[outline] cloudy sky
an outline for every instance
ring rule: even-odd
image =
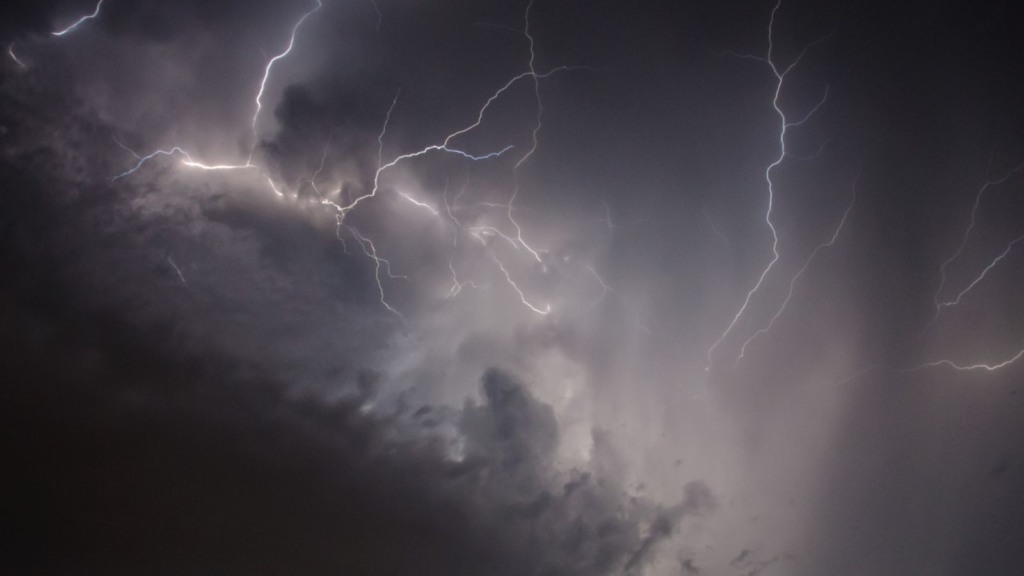
[[[318,0],[50,1],[14,3],[0,25],[0,208],[3,468],[3,572],[15,574],[732,575],[1017,575],[1024,567],[1024,132],[1021,12],[1012,2],[693,1],[673,2]]]

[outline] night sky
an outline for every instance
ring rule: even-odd
[[[0,427],[0,572],[10,574],[661,575],[1021,575],[1024,569],[1024,13],[1014,2],[607,1],[205,0],[28,0],[6,7],[0,27]]]

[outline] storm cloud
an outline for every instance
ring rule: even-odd
[[[1024,436],[1021,396],[1024,115],[1018,8],[1001,1],[951,5],[827,2],[667,2],[641,7],[615,2],[324,1],[128,2],[84,2],[68,0],[15,5],[0,27],[6,53],[0,78],[0,203],[3,417],[5,570],[13,573],[676,574],[1019,574],[1023,565]]]

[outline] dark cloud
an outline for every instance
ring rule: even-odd
[[[4,436],[12,473],[5,482],[6,568],[24,574],[71,570],[119,573],[207,569],[227,573],[303,573],[450,574],[604,574],[647,561],[651,548],[692,508],[691,498],[665,513],[648,501],[629,498],[617,478],[591,472],[559,470],[554,461],[560,438],[554,411],[505,372],[490,369],[481,380],[481,400],[454,411],[426,406],[381,417],[364,411],[378,396],[381,376],[353,361],[353,347],[371,347],[365,330],[358,339],[343,336],[359,323],[371,327],[381,312],[353,320],[367,278],[362,267],[331,267],[316,275],[341,311],[330,320],[341,323],[338,357],[316,360],[323,350],[311,344],[309,304],[324,302],[325,294],[286,281],[349,257],[342,250],[308,251],[323,242],[322,231],[230,190],[200,201],[197,209],[172,203],[142,214],[124,211],[125,205],[149,202],[165,180],[161,174],[149,186],[119,189],[101,177],[107,163],[92,164],[37,127],[45,120],[16,98],[6,99],[7,125],[16,138],[3,168],[11,192],[6,196],[5,249],[12,271],[5,282],[4,373],[18,375],[5,387]],[[345,394],[326,402],[318,391],[295,399],[286,394],[318,380],[332,380]],[[105,128],[71,114],[63,132],[107,139]],[[437,436],[412,421],[433,412],[455,435]],[[207,288],[221,266],[231,266],[225,294]],[[78,180],[96,184],[66,197],[39,194],[47,188],[75,189]],[[302,343],[311,350],[272,351],[268,341]],[[215,233],[223,252],[194,246]],[[177,256],[185,282],[168,265],[167,256]],[[274,320],[252,314],[262,306],[273,306]],[[196,184],[169,181],[185,194]],[[463,446],[455,457],[450,442]],[[302,336],[289,330],[302,323]]]
[[[421,436],[395,438],[393,418],[367,415],[362,406],[372,395],[372,375],[363,375],[358,393],[334,402],[283,399],[281,383],[240,375],[234,361],[209,358],[167,357],[151,335],[125,340],[125,333],[98,322],[88,334],[68,319],[41,317],[13,308],[6,297],[4,374],[17,375],[5,386],[4,435],[10,473],[5,477],[5,570],[27,574],[71,570],[112,574],[201,570],[263,574],[299,571],[304,573],[447,574],[605,574],[635,565],[684,515],[705,513],[709,496],[702,486],[689,487],[686,501],[666,512],[658,512],[648,503],[627,498],[618,484],[585,472],[557,473],[550,460],[559,434],[551,410],[503,372],[491,371],[482,378],[483,403],[469,405],[454,419],[466,448],[464,456],[452,461],[439,437]]]
[[[701,482],[692,482],[684,486],[684,500],[659,514],[648,527],[648,533],[639,547],[626,562],[625,569],[627,573],[635,572],[642,567],[644,563],[650,561],[654,546],[671,536],[682,518],[689,515],[702,515],[711,511],[714,507],[714,499],[709,488]]]

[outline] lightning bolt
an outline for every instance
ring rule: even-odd
[[[516,239],[491,226],[465,226],[454,216],[452,206],[446,202],[449,218],[461,229],[487,249],[489,257],[496,263],[510,286],[517,294],[522,304],[534,312],[543,315],[549,314],[551,310],[550,304],[545,304],[543,309],[528,300],[523,290],[514,280],[510,272],[490,247],[490,238],[498,238],[504,241],[512,250],[519,251],[521,246]],[[472,282],[459,282],[451,260],[449,266],[453,276],[453,286],[449,293],[449,297],[457,295],[466,284],[479,289],[485,288]],[[453,244],[457,246],[457,233]]]
[[[917,371],[929,368],[945,366],[952,368],[958,371],[973,371],[982,370],[990,372],[994,372],[1012,364],[1024,356],[1024,347],[1009,358],[1000,362],[992,364],[981,363],[971,364],[959,364],[953,361],[946,359],[930,362],[908,370],[909,371]]]
[[[338,196],[336,200],[322,193],[319,179],[326,167],[329,148],[336,130],[332,131],[324,146],[318,167],[309,178],[310,185],[322,205],[335,211],[336,235],[347,251],[346,237],[353,238],[363,254],[373,262],[377,288],[382,306],[398,316],[402,316],[386,295],[385,280],[407,277],[393,274],[391,261],[384,257],[369,235],[348,224],[347,217],[361,205],[372,200],[383,191],[387,173],[407,161],[433,154],[446,154],[477,162],[499,159],[513,149],[512,145],[480,153],[471,152],[457,145],[458,139],[481,126],[492,105],[508,93],[515,84],[530,81],[536,115],[531,127],[529,147],[515,161],[512,170],[515,183],[507,203],[481,203],[502,210],[511,232],[507,233],[492,225],[465,226],[456,216],[458,208],[448,202],[446,185],[444,216],[438,208],[406,191],[388,189],[392,193],[437,218],[447,217],[455,226],[452,256],[448,260],[453,282],[448,297],[456,295],[466,286],[482,288],[477,282],[459,280],[455,260],[459,235],[464,233],[480,242],[523,305],[537,314],[545,315],[551,312],[551,304],[537,305],[530,299],[507,265],[488,243],[490,238],[499,237],[516,252],[522,252],[538,263],[542,263],[541,252],[525,240],[522,227],[515,217],[515,202],[520,191],[519,170],[536,152],[542,127],[543,104],[540,95],[540,81],[560,72],[584,67],[558,66],[545,71],[537,71],[535,40],[530,28],[531,1],[525,10],[522,34],[527,41],[529,56],[525,70],[511,77],[486,99],[471,121],[432,144],[415,151],[401,153],[385,161],[384,148],[394,110],[399,102],[400,90],[392,100],[377,136],[377,165],[371,189],[344,201]],[[265,96],[276,65],[292,53],[304,24],[324,5],[318,0],[315,5],[302,14],[292,26],[287,45],[281,51],[268,59],[256,90],[251,128],[253,143],[245,163],[208,163],[197,159],[181,146],[159,149],[142,156],[117,139],[117,144],[135,158],[135,164],[111,179],[119,180],[135,174],[150,161],[164,156],[177,158],[181,166],[209,171],[254,170],[265,177],[271,190],[278,196],[286,196],[268,173],[253,161]],[[379,26],[379,7],[375,5]]]
[[[337,210],[337,222],[339,230],[344,227],[355,236],[365,254],[375,262],[376,280],[381,302],[386,309],[401,317],[403,316],[387,301],[380,273],[383,264],[388,276],[392,277],[389,261],[379,256],[375,247],[371,240],[350,226],[345,225],[345,219],[360,203],[374,198],[380,190],[382,174],[388,169],[396,166],[404,160],[421,156],[433,152],[446,152],[455,154],[471,160],[486,160],[500,156],[511,148],[511,145],[499,151],[477,156],[449,146],[451,135],[441,144],[431,145],[417,151],[400,155],[387,163],[383,163],[383,155],[384,141],[393,111],[398,101],[399,94],[396,94],[389,108],[377,139],[378,145],[378,165],[374,178],[374,186],[369,192],[358,197],[348,204],[343,206],[328,200],[321,201]],[[417,200],[407,193],[398,190],[397,194],[415,205],[425,208],[434,216],[439,216],[441,212],[421,201]],[[455,281],[458,288],[454,293],[460,292],[463,284],[458,282],[453,263],[449,261],[449,267],[455,277]],[[526,302],[517,286],[515,286],[525,304],[536,310]]]
[[[397,193],[414,205],[424,209],[434,216],[440,215],[440,211],[432,206],[422,201],[418,200],[406,192],[400,191]]]
[[[749,345],[760,336],[770,331],[778,319],[783,313],[793,296],[796,284],[805,273],[820,252],[834,245],[840,234],[856,201],[856,186],[854,186],[852,197],[831,237],[826,241],[815,247],[797,273],[791,279],[786,297],[780,305],[766,326],[758,330],[745,341],[735,362],[736,367],[742,361]]]
[[[1024,239],[1024,235],[1016,238],[1009,243],[1002,253],[995,257],[982,271],[977,277],[952,300],[940,303],[938,307],[949,307],[959,304],[963,297],[985,278],[988,273],[1000,263],[1012,250],[1015,245]]]
[[[150,160],[159,156],[181,156],[180,164],[184,166],[209,171],[220,171],[250,169],[259,169],[255,165],[248,163],[239,165],[225,164],[207,164],[194,160],[187,151],[177,146],[167,150],[161,149],[144,156],[140,155],[136,152],[122,143],[118,140],[118,144],[137,159],[137,163],[127,170],[112,177],[112,182],[134,174]],[[277,194],[281,194],[271,180],[271,186]]]
[[[590,274],[602,289],[602,293],[593,303],[594,307],[599,304],[610,294],[615,297],[624,308],[629,311],[637,326],[646,333],[653,334],[649,327],[642,321],[640,317],[622,294],[610,286],[606,282],[593,266],[588,264],[584,267]]]
[[[171,256],[167,256],[166,260],[175,272],[182,283],[186,286],[188,285],[186,280],[180,269]]]
[[[458,248],[459,244],[458,240],[460,236],[459,231],[464,229],[463,225],[459,219],[454,214],[452,204],[448,202],[449,182],[446,180],[442,198],[446,211],[448,217],[455,227],[452,236],[452,247],[453,251],[449,259],[448,265],[452,278],[452,284],[444,299],[449,299],[455,297],[467,286],[476,289],[485,289],[487,286],[480,285],[471,280],[467,281],[460,281],[454,264],[455,252]],[[465,192],[466,188],[465,183],[456,199]]]
[[[387,163],[383,163],[383,154],[384,140],[393,110],[397,104],[399,94],[396,94],[388,110],[381,130],[378,136],[378,166],[375,173],[373,186],[370,191],[356,198],[347,205],[339,207],[342,219],[361,203],[376,197],[381,187],[381,179],[384,172],[406,160],[423,156],[433,152],[445,152],[455,154],[467,159],[477,161],[499,157],[512,148],[512,146],[507,146],[501,150],[477,156],[450,146],[451,140],[457,136],[471,130],[480,124],[485,111],[497,96],[492,96],[481,110],[477,121],[470,126],[451,134],[440,144],[433,144],[419,150],[399,155]],[[508,87],[507,84],[499,93]]]
[[[378,137],[378,165],[371,190],[345,205],[332,204],[338,212],[339,223],[343,223],[348,214],[362,203],[374,199],[381,190],[381,181],[386,171],[408,160],[436,152],[456,155],[472,161],[482,161],[497,158],[513,149],[511,145],[498,150],[482,154],[473,154],[455,146],[454,141],[480,126],[490,107],[516,83],[528,79],[532,82],[533,92],[537,113],[531,132],[531,145],[516,162],[513,169],[515,184],[508,202],[504,205],[494,205],[504,207],[507,219],[515,233],[508,235],[493,227],[474,227],[465,229],[487,247],[485,236],[493,234],[502,238],[515,248],[525,250],[537,263],[543,263],[540,253],[525,240],[521,226],[514,216],[514,203],[520,189],[519,178],[519,169],[535,152],[538,146],[538,135],[542,127],[543,108],[539,90],[540,80],[574,67],[559,66],[545,72],[538,72],[535,65],[536,55],[534,38],[530,31],[530,14],[533,4],[532,0],[525,9],[523,34],[528,41],[529,55],[527,70],[513,77],[491,94],[479,109],[473,122],[447,135],[440,143],[429,145],[419,150],[398,155],[388,162],[383,162],[384,141],[393,111],[398,101],[398,93],[393,99]],[[522,304],[534,312],[543,315],[550,313],[550,304],[546,304],[543,308],[531,302],[505,265],[492,250],[488,255],[498,266],[508,283],[518,295]],[[434,216],[439,216],[440,211],[404,193],[397,193],[414,204],[428,209]],[[453,291],[457,295],[463,285],[458,280],[453,266],[449,265],[454,278]],[[449,217],[455,221],[451,205],[446,205]]]
[[[490,97],[479,111],[476,121],[466,127],[449,134],[442,143],[430,145],[416,151],[402,154],[385,164],[381,164],[383,141],[392,112],[397,102],[397,94],[389,109],[383,128],[378,137],[378,165],[372,190],[365,194],[356,198],[349,204],[341,208],[343,216],[358,206],[361,202],[374,198],[380,190],[380,181],[384,172],[407,160],[423,156],[433,152],[444,152],[457,155],[469,160],[478,161],[496,158],[514,148],[510,145],[499,150],[477,155],[453,147],[452,140],[471,131],[480,125],[487,110],[499,97],[518,81],[527,77],[546,78],[560,71],[569,70],[571,67],[561,66],[543,74],[532,72],[521,73],[510,80]],[[519,237],[520,244],[540,261],[539,255],[521,240],[521,233]],[[517,168],[532,151],[517,162]],[[518,230],[518,226],[511,217],[511,208],[509,208],[510,219]]]
[[[539,90],[539,79],[535,67],[535,41],[530,31],[530,20],[529,15],[533,5],[533,0],[529,1],[526,8],[523,34],[528,39],[529,51],[528,74],[532,81],[534,97],[537,109],[536,121],[531,134],[531,146],[515,165],[514,170],[514,188],[507,205],[507,217],[515,229],[517,240],[535,259],[538,263],[542,262],[540,254],[523,240],[522,229],[513,216],[513,204],[520,190],[519,168],[535,153],[538,146],[538,134],[542,127],[543,107]]]
[[[515,239],[490,226],[479,226],[465,227],[454,214],[452,204],[448,202],[447,197],[448,188],[447,183],[443,196],[447,214],[456,227],[466,232],[472,237],[481,243],[487,249],[489,244],[488,237],[502,238],[513,250],[518,250],[520,246]],[[493,251],[489,250],[488,255],[503,274],[507,282],[516,293],[522,304],[537,314],[546,315],[552,311],[549,303],[542,308],[529,301],[521,288],[514,280],[509,270]],[[453,261],[454,255],[449,260],[449,268],[452,274],[452,286],[446,298],[454,297],[467,285],[476,289],[483,289],[487,287],[479,285],[472,281],[459,282]],[[453,237],[453,248],[458,247],[458,231]],[[465,186],[460,192],[456,199],[465,192]]]
[[[940,266],[940,281],[933,296],[934,314],[922,333],[933,325],[943,310],[957,305],[994,269],[1008,256],[1016,245],[1024,240],[1024,235],[1019,236],[1010,241],[1003,250],[996,256],[953,298],[945,301],[940,301],[940,295],[946,285],[947,277],[947,268],[963,254],[967,243],[977,223],[977,215],[984,195],[990,188],[1004,184],[1015,174],[1024,169],[1024,162],[1014,167],[1000,178],[987,180],[977,191],[968,223],[955,250]],[[926,363],[904,370],[910,372],[939,367],[946,367],[965,372],[982,370],[992,372],[999,370],[1016,362],[1024,355],[1024,347],[1005,360],[989,363],[962,364],[951,359],[942,359]]]
[[[772,107],[779,120],[778,155],[766,168],[764,175],[767,186],[768,204],[764,220],[771,234],[771,258],[760,274],[757,281],[747,294],[742,304],[724,331],[708,350],[705,357],[705,372],[710,371],[712,365],[714,352],[728,336],[746,311],[754,295],[759,291],[765,280],[780,258],[778,247],[779,240],[777,231],[772,218],[776,192],[772,173],[787,158],[786,137],[789,129],[798,127],[811,118],[818,109],[826,102],[828,94],[827,85],[822,99],[800,120],[790,121],[781,107],[779,100],[788,74],[795,68],[810,49],[827,38],[822,38],[806,46],[793,62],[781,70],[774,58],[774,25],[776,16],[781,4],[779,0],[772,9],[768,27],[768,48],[766,57],[731,53],[736,57],[755,60],[767,64],[775,80],[775,86],[772,98]]]
[[[943,262],[940,286],[933,298],[936,310],[931,320],[925,328],[925,332],[933,324],[943,309],[958,305],[966,295],[985,279],[989,272],[996,268],[1011,252],[1016,245],[1024,240],[1024,235],[1020,235],[1008,243],[1004,250],[992,259],[975,278],[952,299],[947,301],[940,301],[938,295],[945,283],[945,267],[949,265],[961,255],[976,221],[976,215],[982,194],[990,187],[1005,182],[1010,175],[1024,167],[1022,163],[1001,179],[987,181],[979,190],[976,196],[968,226],[955,252]],[[896,368],[880,364],[873,364],[840,381],[840,383],[848,382],[876,369],[886,369],[901,373],[912,373],[932,368],[946,367],[963,372],[982,371],[995,372],[1012,364],[1024,357],[1024,347],[1004,360],[990,363],[982,362],[967,364],[948,359],[941,359],[906,368]]]
[[[467,286],[474,289],[485,290],[488,286],[479,284],[472,280],[464,281],[460,281],[454,265],[454,254],[449,259],[448,265],[452,276],[452,284],[449,290],[445,296],[445,299],[453,298],[462,292],[463,289]]]
[[[932,317],[923,330],[922,333],[932,326],[945,308],[957,305],[966,293],[970,291],[999,261],[1003,259],[1020,239],[1012,241],[1003,253],[997,257],[963,290],[953,300],[945,301],[940,301],[940,295],[944,290],[947,280],[947,268],[961,256],[976,225],[978,211],[985,193],[991,188],[1005,183],[1015,174],[1024,168],[1024,162],[1014,167],[1000,178],[986,181],[976,192],[968,223],[956,248],[950,256],[940,264],[940,280],[933,295],[934,311]]]
[[[317,185],[317,179],[326,166],[326,161],[330,148],[332,142],[335,135],[341,128],[335,128],[329,135],[323,147],[319,167],[312,174],[309,179],[311,187],[321,200],[327,202]]]
[[[14,51],[14,43],[10,43],[7,52],[9,56],[19,67],[23,69],[27,68],[26,64],[18,58]]]
[[[394,275],[391,270],[391,264],[389,260],[378,256],[376,248],[373,242],[351,226],[344,226],[357,240],[365,255],[373,260],[375,264],[375,277],[379,293],[380,302],[387,310],[400,318],[404,319],[404,316],[387,301],[381,277],[382,267],[388,277],[394,279],[408,279],[408,277],[403,275]]]
[[[959,372],[995,372],[1013,364],[1024,357],[1024,345],[1020,349],[1004,360],[987,363],[979,362],[972,364],[961,363],[950,359],[941,359],[920,364],[912,367],[896,368],[880,364],[874,364],[862,369],[847,377],[837,382],[837,384],[843,384],[857,379],[875,370],[888,370],[893,372],[907,374],[919,372],[930,369],[946,367]]]
[[[518,295],[521,302],[527,307],[536,313],[542,315],[548,315],[551,311],[550,304],[545,304],[544,308],[540,308],[528,301],[523,291],[513,279],[510,273],[498,257],[492,251],[489,256],[497,265],[505,277],[508,283]]]
[[[188,152],[179,146],[175,146],[169,149],[159,149],[145,156],[141,156],[118,140],[118,145],[130,153],[137,159],[137,163],[131,168],[122,173],[115,176],[111,180],[117,180],[135,173],[150,160],[159,156],[173,156],[177,155],[182,157],[181,164],[187,167],[213,171],[251,169],[261,170],[253,162],[253,155],[255,151],[257,126],[262,109],[262,100],[266,87],[275,64],[287,56],[293,49],[299,30],[304,22],[313,14],[322,8],[322,0],[316,0],[316,5],[301,15],[292,28],[288,44],[282,52],[270,58],[265,67],[255,99],[255,110],[252,121],[253,145],[250,149],[248,157],[244,164],[208,164],[194,160]],[[272,191],[277,195],[283,197],[284,193],[279,189],[269,175],[264,174]],[[99,12],[103,0],[100,0],[93,15],[82,19],[65,32],[69,31],[83,21],[96,16]]]
[[[323,5],[321,0],[316,0],[316,5],[308,11],[303,14],[295,24],[292,29],[288,44],[284,50],[270,59],[267,64],[255,99],[255,111],[252,122],[253,137],[256,137],[257,125],[262,108],[262,99],[273,68],[276,63],[284,58],[290,53],[294,46],[298,31],[307,18],[322,8]],[[250,151],[250,163],[252,153]]]
[[[99,16],[103,2],[103,0],[99,0],[96,5],[92,13],[81,17],[70,25],[63,29],[50,32],[51,36],[56,37],[62,37],[79,28],[82,24]],[[19,59],[14,50],[14,43],[10,43],[8,47],[7,53],[11,60],[17,64],[19,68],[26,70],[27,66],[23,61]]]
[[[518,250],[519,246],[515,239],[505,234],[496,228],[489,226],[473,226],[466,228],[468,233],[479,241],[483,246],[489,246],[489,238],[499,238],[509,244],[513,249]]]
[[[99,0],[96,5],[94,11],[90,14],[83,16],[69,26],[61,30],[57,31],[51,32],[51,36],[61,37],[73,31],[87,21],[98,17],[104,0]]]

